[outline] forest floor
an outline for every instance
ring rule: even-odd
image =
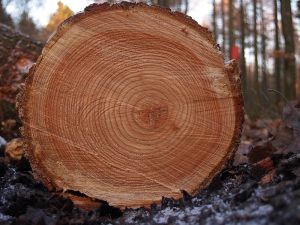
[[[17,118],[13,105],[10,110],[6,107],[1,122],[0,141],[2,145],[0,153],[0,224],[44,225],[91,224],[207,224],[217,225],[228,224],[300,224],[300,100],[288,103],[283,109],[282,119],[273,120],[263,119],[252,121],[246,118],[240,145],[230,166],[217,175],[206,189],[200,191],[196,196],[192,197],[185,193],[183,198],[177,201],[167,198],[162,198],[161,204],[151,206],[151,208],[127,209],[122,212],[118,209],[110,207],[107,203],[101,202],[100,207],[89,211],[78,208],[71,201],[47,190],[40,182],[34,179],[29,163],[22,155],[22,142],[19,138],[18,127],[20,123]],[[5,140],[12,140],[7,144]]]
[[[277,120],[261,119],[253,121],[246,118],[240,145],[231,164],[213,179],[210,185],[193,197],[183,192],[183,198],[177,201],[163,197],[160,204],[154,205],[150,208],[128,209],[122,212],[118,209],[110,207],[106,202],[99,202],[99,207],[89,211],[79,208],[73,204],[71,200],[49,191],[37,180],[33,177],[30,165],[23,155],[23,144],[18,130],[22,122],[18,119],[15,107],[15,97],[21,87],[28,69],[35,61],[40,54],[42,45],[0,23],[0,46],[1,50],[0,59],[0,72],[1,76],[0,85],[0,224],[41,225],[71,225],[128,224],[209,224],[213,225],[226,224],[300,224],[300,100],[288,103],[283,109],[282,118]]]

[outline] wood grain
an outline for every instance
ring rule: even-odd
[[[24,122],[23,134],[27,141],[28,146],[27,153],[36,174],[46,185],[57,189],[79,191],[90,197],[108,201],[110,205],[121,207],[131,207],[148,206],[154,202],[159,202],[162,196],[180,198],[182,189],[193,195],[200,187],[204,187],[219,170],[223,168],[233,152],[239,139],[243,115],[243,110],[238,67],[236,61],[224,66],[222,54],[208,31],[190,18],[180,13],[143,4],[122,3],[114,5],[90,5],[85,11],[70,18],[61,25],[46,45],[36,65],[31,71],[24,89],[19,97],[19,112]]]

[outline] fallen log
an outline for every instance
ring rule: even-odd
[[[148,206],[154,202],[159,202],[162,196],[179,198],[183,190],[191,194],[206,186],[215,174],[223,168],[231,157],[239,141],[243,116],[242,98],[240,88],[240,79],[237,63],[233,62],[225,66],[221,52],[208,31],[190,18],[180,13],[143,4],[122,3],[113,5],[105,4],[88,6],[85,11],[66,20],[48,42],[27,80],[18,102],[19,113],[24,122],[23,132],[27,145],[27,153],[35,173],[49,188],[78,191],[90,197],[107,201],[111,205],[121,207],[131,207]]]

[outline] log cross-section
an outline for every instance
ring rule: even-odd
[[[224,65],[222,54],[209,32],[187,16],[169,10],[143,4],[123,3],[114,5],[105,4],[89,6],[82,12],[65,21],[47,43],[36,65],[32,68],[24,89],[19,98],[19,113],[24,122],[23,134],[28,145],[27,153],[35,173],[47,186],[62,190],[71,190],[78,191],[90,197],[107,201],[113,206],[126,207],[148,206],[154,202],[159,202],[162,196],[180,198],[182,189],[193,195],[200,187],[205,187],[215,174],[222,169],[233,153],[240,136],[243,113],[239,71],[235,62]]]

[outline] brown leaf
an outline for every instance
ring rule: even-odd
[[[273,160],[269,157],[266,158],[254,164],[254,166],[258,167],[266,171],[269,171],[275,168],[275,166]]]
[[[268,142],[267,142],[262,145],[257,145],[253,148],[251,150],[248,154],[249,162],[251,163],[255,163],[260,161],[272,155],[275,151],[274,147]]]
[[[276,173],[276,169],[271,169],[273,170],[270,170],[267,174],[263,176],[259,182],[259,184],[263,185],[267,184],[271,182]]]
[[[5,154],[8,159],[13,162],[21,160],[21,159],[24,155],[24,151],[25,145],[24,141],[20,138],[17,138],[12,140],[8,143],[7,144],[5,150]]]

